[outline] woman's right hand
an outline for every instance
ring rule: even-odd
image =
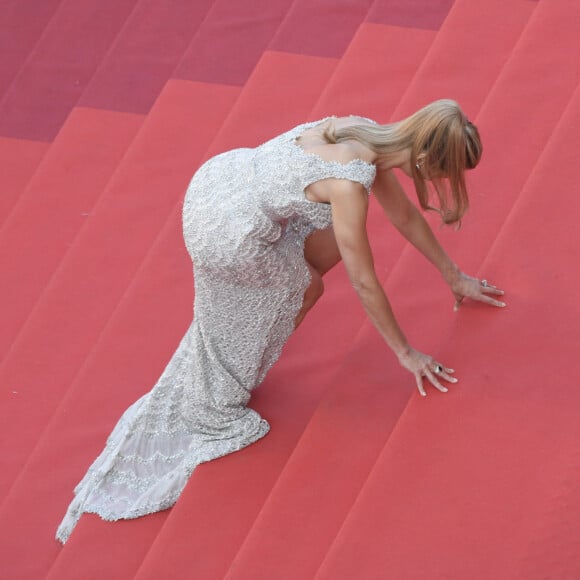
[[[447,392],[448,388],[444,386],[440,383],[440,379],[452,383],[456,383],[457,379],[451,375],[455,372],[453,369],[445,367],[430,356],[409,347],[406,352],[398,356],[400,364],[415,376],[417,387],[421,396],[426,396],[423,380],[425,378],[437,389],[442,392]]]

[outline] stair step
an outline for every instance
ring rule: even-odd
[[[65,253],[87,220],[96,201],[111,177],[143,122],[143,116],[82,108],[72,112],[34,176],[0,231],[0,262],[3,272],[2,299],[12,307],[3,311],[0,326],[0,360],[4,360],[29,313]],[[25,366],[21,371],[28,372]]]
[[[154,101],[178,63],[189,43],[190,37],[200,25],[213,0],[192,3],[185,0],[175,1],[169,11],[165,4],[148,0],[141,0],[136,5],[77,102],[80,106],[144,114],[148,113]],[[2,202],[9,208],[13,207],[23,188],[13,188]],[[5,165],[9,160],[0,157],[0,164]],[[2,214],[0,210],[0,225],[2,221]]]
[[[0,197],[0,229],[11,212],[21,192],[25,188],[50,146],[48,143],[33,141],[0,137],[0,170],[3,182],[2,193]]]
[[[252,2],[233,2],[229,0],[217,0],[208,15],[201,30],[189,47],[174,76],[179,79],[239,86],[245,85],[259,60],[279,28],[292,4],[292,0],[252,0]]]
[[[47,0],[41,3],[29,3],[18,0],[5,0],[2,5],[3,17],[0,27],[0,53],[2,57],[0,69],[0,100],[9,87],[47,26],[62,0]]]
[[[176,2],[171,11],[162,3],[141,0],[131,14],[81,97],[80,102],[92,107],[110,105],[117,98],[117,110],[129,109],[150,111],[150,101],[154,100],[176,66],[188,46],[188,33],[195,34],[209,8],[207,0],[202,3]],[[1,239],[13,242],[5,246],[4,254],[18,256],[20,267],[14,270],[4,284],[4,293],[9,301],[12,293],[20,293],[16,308],[11,309],[8,320],[3,323],[0,332],[0,360],[5,352],[6,345],[14,339],[61,258],[66,245],[59,244],[58,236],[43,238],[45,258],[39,267],[30,268],[30,260],[37,260],[37,250],[31,255],[23,254],[22,248],[34,248],[38,240],[27,231],[32,228],[36,231],[54,227],[53,207],[37,206],[36,192],[43,187],[41,180],[35,179],[35,185],[19,206],[20,217],[25,216],[27,226],[10,241],[10,234],[0,233]],[[88,192],[73,197],[84,204],[82,213],[89,213],[92,208],[92,203],[86,206],[87,198],[96,201],[96,195],[101,191],[92,191],[97,184],[92,184]],[[66,204],[67,184],[53,184],[55,203]],[[146,70],[147,82],[143,82],[133,75],[128,75],[127,66],[128,62],[140,75]],[[59,140],[58,150],[65,148],[69,133],[74,131],[70,125],[76,121],[74,116],[69,124],[69,130]],[[74,229],[69,226],[65,229],[68,245],[80,227]],[[108,148],[109,141],[91,143],[95,151]],[[84,178],[89,179],[92,171],[100,171],[99,166],[89,167]],[[17,221],[11,232],[18,231],[23,220]],[[119,76],[126,78],[126,85],[120,85]],[[122,89],[130,91],[130,97],[120,93]],[[170,43],[165,42],[168,35],[176,39]],[[22,245],[22,236],[29,238],[26,244]],[[78,135],[72,134],[73,140],[78,139]],[[15,246],[19,247],[18,251],[11,250]],[[46,163],[54,162],[51,157]],[[165,44],[161,50],[160,43]],[[111,82],[118,84],[112,87]]]
[[[372,22],[406,28],[433,30],[439,30],[447,16],[454,3],[454,0],[413,0],[413,2],[406,2],[399,0],[383,0],[374,4],[367,18],[369,22]]]
[[[507,526],[501,529],[504,537],[509,535],[510,559],[496,577],[506,579],[580,578],[580,561],[578,549],[580,503],[577,495],[580,473],[578,406],[580,402],[576,382],[569,380],[580,372],[577,351],[579,341],[577,297],[569,289],[578,286],[580,278],[576,268],[571,267],[579,254],[576,217],[580,208],[576,188],[575,154],[580,128],[580,86],[548,143],[538,164],[523,190],[486,260],[486,267],[497,273],[498,279],[505,280],[510,298],[506,319],[499,319],[497,325],[486,325],[478,336],[475,350],[481,352],[492,335],[504,337],[489,354],[495,357],[493,375],[486,381],[485,390],[492,390],[490,403],[482,410],[483,418],[509,393],[507,408],[501,408],[497,437],[502,439],[500,453],[505,472],[498,474],[504,501],[496,503],[509,510],[499,515]],[[546,217],[553,213],[553,198],[545,194],[549,191],[558,191],[558,204],[567,209],[557,219],[556,227],[546,227]],[[506,482],[515,480],[521,485],[511,491],[505,489]],[[483,427],[474,443],[480,447]],[[522,340],[508,340],[510,336],[526,337]],[[542,353],[537,358],[529,353]],[[518,380],[513,380],[515,368]]]
[[[205,18],[212,8],[215,0],[175,0],[169,3],[156,0],[140,0],[79,100],[81,106],[144,114],[148,114],[162,89],[180,63],[194,36],[205,23]]]
[[[501,146],[494,149],[488,148],[483,155],[481,166],[473,173],[471,208],[463,223],[471,238],[478,240],[477,247],[469,249],[460,244],[453,248],[454,258],[466,268],[474,270],[479,267],[528,175],[529,168],[533,167],[576,87],[580,71],[569,69],[562,60],[562,54],[577,55],[580,48],[566,21],[566,0],[555,2],[539,1],[527,31],[515,48],[512,56],[487,98],[477,119],[483,127],[492,126],[494,130],[484,129],[483,140]],[[530,109],[519,105],[522,103],[541,108],[542,114],[530,125]],[[453,231],[445,230],[440,233],[444,243],[456,237]],[[519,163],[523,170],[513,165],[511,151],[518,151]],[[534,79],[534,83],[517,82],[517,78]],[[555,41],[546,44],[544,35],[550,35]],[[498,123],[498,118],[508,122]]]
[[[497,313],[467,308],[448,336],[441,355],[461,360],[463,383],[450,397],[412,398],[375,466],[316,578],[349,579],[353,573],[367,578],[386,568],[397,578],[416,578],[426,574],[431,578],[515,579],[574,578],[580,569],[577,547],[579,502],[575,490],[580,474],[577,445],[580,429],[576,414],[580,399],[575,383],[568,380],[580,370],[577,360],[578,326],[570,323],[578,312],[575,296],[567,290],[580,282],[578,271],[569,268],[580,248],[575,234],[578,200],[573,188],[577,180],[573,157],[580,127],[580,89],[574,97],[554,131],[486,259],[484,267],[508,287],[508,309]],[[559,202],[569,210],[559,216],[557,228],[545,228],[545,217],[553,212],[553,200],[545,192],[557,188]],[[534,94],[535,77],[517,77]],[[539,7],[544,24],[550,22],[545,3]],[[520,52],[519,57],[534,62],[533,55]],[[519,165],[519,156],[514,154],[512,161]],[[578,17],[567,10],[566,18]],[[529,353],[543,353],[535,359]]]
[[[135,5],[136,0],[65,0],[47,26],[41,39],[0,102],[0,136],[41,141],[52,141],[64,122]]]
[[[321,0],[299,0],[294,2],[285,19],[272,41],[269,49],[278,51],[340,59],[351,42],[359,26],[366,16],[374,0],[360,0],[356,2],[344,3],[337,3],[330,9],[328,2]]]

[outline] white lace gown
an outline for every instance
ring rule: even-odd
[[[212,158],[199,169],[188,188],[183,209],[183,235],[195,269],[194,319],[155,387],[126,410],[109,437],[104,449],[75,489],[75,496],[57,532],[57,539],[65,543],[83,513],[96,513],[106,520],[130,519],[173,506],[197,465],[240,449],[265,436],[269,429],[269,424],[247,405],[253,388],[260,383],[279,355],[292,330],[310,279],[304,256],[304,239],[314,230],[331,226],[331,206],[307,200],[304,191],[312,183],[327,178],[342,178],[362,183],[368,191],[375,177],[375,166],[358,159],[345,164],[326,161],[303,150],[296,140],[305,130],[323,121],[298,126],[254,149],[235,149]]]

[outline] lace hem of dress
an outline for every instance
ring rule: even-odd
[[[210,441],[200,442],[197,437],[183,433],[183,451],[169,455],[157,450],[149,457],[141,457],[134,453],[130,455],[122,454],[120,447],[128,441],[127,432],[117,441],[110,441],[79,484],[75,487],[75,496],[56,532],[56,539],[63,544],[67,541],[83,513],[91,513],[99,515],[103,520],[110,521],[139,518],[145,515],[170,508],[175,504],[193,471],[200,464],[237,451],[265,436],[269,430],[269,424],[252,411],[250,422],[255,422],[253,433],[244,432],[243,437],[218,441]],[[133,471],[120,470],[115,467],[122,456],[125,466],[130,456],[133,460]],[[178,465],[170,466],[174,461],[178,461]],[[130,441],[135,444],[134,434]]]

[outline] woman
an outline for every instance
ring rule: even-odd
[[[246,407],[252,389],[263,380],[289,336],[323,292],[322,276],[342,258],[350,279],[370,319],[403,366],[414,375],[421,395],[425,395],[423,378],[444,393],[443,381],[454,383],[453,371],[409,346],[375,274],[365,226],[370,186],[394,226],[439,269],[460,304],[465,296],[497,306],[505,305],[492,297],[503,291],[462,273],[442,249],[421,214],[407,198],[391,169],[399,168],[414,179],[421,208],[430,209],[426,180],[434,183],[443,222],[457,223],[469,205],[463,172],[476,166],[482,154],[479,134],[454,101],[444,100],[432,103],[402,122],[383,126],[359,117],[331,118],[301,125],[253,149],[237,149],[212,158],[198,170],[189,186],[183,209],[184,238],[195,267],[195,305],[193,322],[155,387],[126,411],[111,434],[104,449],[75,490],[76,496],[57,532],[57,538],[64,543],[83,512],[97,513],[106,520],[133,518],[173,506],[196,465],[237,450],[265,436],[270,426],[254,411]]]

